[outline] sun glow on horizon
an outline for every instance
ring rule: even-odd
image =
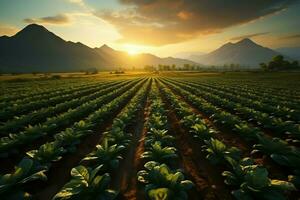
[[[132,56],[138,54],[139,52],[137,50],[133,49],[129,49],[128,48],[127,53]]]
[[[125,44],[124,46],[123,44],[123,48],[129,55],[133,56],[141,53],[145,51],[145,47],[144,46],[129,44]]]

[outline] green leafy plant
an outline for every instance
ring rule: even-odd
[[[157,114],[153,114],[151,115],[150,115],[148,123],[148,128],[150,129],[154,128],[159,129],[164,129],[166,128],[167,120],[165,116],[162,116]]]
[[[173,136],[169,135],[167,130],[163,129],[158,129],[152,128],[148,133],[146,138],[145,139],[145,146],[148,147],[149,147],[157,141],[159,141],[160,142],[162,146],[170,146],[174,143],[172,142],[176,139]]]
[[[71,170],[71,174],[72,178],[61,190],[61,191],[54,196],[53,200],[82,200],[80,199],[91,200],[97,199],[102,200],[111,200],[115,199],[118,193],[116,191],[108,189],[110,181],[110,177],[108,173],[101,175],[97,175],[103,165],[98,166],[94,169],[84,167],[80,165],[76,167]]]
[[[102,169],[109,170],[116,169],[119,165],[119,160],[123,158],[122,157],[120,154],[125,148],[125,146],[121,145],[116,145],[118,144],[113,145],[109,145],[107,138],[106,140],[105,138],[102,144],[103,145],[98,145],[96,146],[96,150],[91,153],[81,161],[91,161],[95,164],[93,165],[103,165]]]
[[[271,180],[268,176],[268,171],[264,168],[260,166],[255,165],[251,165],[245,168],[244,167],[245,171],[244,182],[241,184],[240,189],[233,191],[233,195],[237,198],[236,199],[242,200],[247,199],[263,199],[267,200],[274,199],[282,200],[286,199],[286,195],[284,193],[288,191],[292,191],[296,190],[295,186],[291,183],[286,181],[276,180]]]
[[[33,160],[28,158],[23,158],[20,162],[15,168],[14,172],[10,174],[0,175],[0,196],[6,200],[23,199],[30,196],[26,192],[22,191],[22,185],[28,182],[36,180],[47,180],[47,178],[45,174],[44,174],[46,170],[38,166],[36,166]]]
[[[82,132],[75,131],[75,130],[71,128],[67,128],[66,130],[62,132],[55,135],[55,140],[63,146],[69,152],[75,152],[76,150],[76,144],[77,146],[80,142],[80,139],[82,136],[83,135]]]
[[[51,162],[57,161],[61,159],[63,154],[65,153],[65,149],[62,147],[61,147],[59,143],[55,142],[50,142],[52,143],[46,143],[41,146],[40,147],[38,150],[32,150],[27,152],[26,154],[33,159],[43,165],[48,166],[49,166]]]
[[[211,138],[215,132],[216,131],[206,126],[205,124],[201,123],[197,123],[192,126],[191,127],[190,132],[194,135],[192,136],[201,140],[206,140]]]
[[[161,163],[166,163],[168,162],[173,160],[171,159],[177,158],[176,149],[177,148],[171,147],[162,147],[161,143],[159,142],[154,142],[156,143],[152,144],[149,150],[144,152],[141,156],[143,159],[155,161]]]
[[[206,123],[202,120],[201,119],[200,117],[195,114],[190,115],[184,116],[182,120],[181,121],[184,125],[185,126],[189,128],[190,127],[196,124],[202,124]]]
[[[187,191],[193,187],[193,183],[189,180],[185,180],[184,176],[181,172],[177,171],[171,171],[166,164],[160,164],[152,161],[145,164],[146,170],[138,171],[138,181],[142,183],[146,184],[145,191],[149,198],[154,199],[159,199],[161,196],[163,199],[176,200],[183,200],[188,199]]]
[[[259,128],[254,127],[250,127],[249,125],[245,123],[240,123],[242,124],[236,124],[234,130],[235,131],[239,134],[244,138],[250,141],[256,140],[259,134],[261,134],[259,130],[257,129]]]
[[[271,156],[270,157],[277,163],[283,166],[286,166],[293,169],[300,169],[300,152],[296,150],[292,149],[289,153],[283,154],[271,154]]]
[[[213,115],[210,117],[214,119],[214,123],[216,123],[224,126],[229,128],[234,127],[235,124],[239,124],[240,122],[240,121],[236,116],[232,115],[231,114],[224,111],[221,111],[223,112],[213,114]]]
[[[206,156],[209,161],[214,164],[222,163],[226,163],[225,162],[227,159],[229,157],[233,159],[238,160],[240,159],[241,153],[239,149],[235,147],[232,147],[228,148],[225,144],[218,140],[213,138],[209,139],[211,140],[206,140],[204,145],[203,146],[204,151],[207,152],[207,156]]]
[[[238,187],[242,184],[243,180],[244,182],[245,170],[244,170],[247,166],[254,165],[254,161],[250,158],[247,157],[240,160],[235,160],[229,157],[226,158],[227,161],[230,165],[232,169],[231,171],[224,171],[222,174],[225,178],[224,182],[228,185],[236,186]]]
[[[268,138],[264,136],[260,135],[258,135],[258,138],[259,144],[255,144],[253,147],[254,150],[250,153],[254,154],[252,153],[262,152],[268,155],[272,155],[277,154],[282,155],[290,153],[291,150],[287,142],[278,138]]]
[[[228,159],[228,161],[232,167],[232,171],[225,171],[221,174],[225,177],[225,183],[229,185],[235,186],[240,188],[231,192],[236,199],[240,200],[257,199],[268,200],[275,199],[284,200],[286,196],[284,193],[288,191],[292,191],[296,190],[295,186],[290,182],[278,180],[273,180],[268,177],[268,172],[265,168],[261,166],[255,165],[252,159],[248,158],[243,159],[238,161],[232,159]]]
[[[105,137],[108,141],[109,143],[114,144],[122,145],[126,147],[131,143],[132,134],[123,132],[124,128],[118,126],[114,126],[109,132],[105,132]]]

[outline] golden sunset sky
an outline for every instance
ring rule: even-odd
[[[300,5],[298,0],[190,0],[0,0],[0,35],[12,35],[31,23],[41,24],[54,33],[66,40],[83,43],[91,47],[99,47],[106,44],[116,49],[126,51],[132,54],[144,52],[148,52],[160,56],[172,56],[182,52],[209,52],[228,42],[234,42],[247,37],[262,45],[272,48],[300,46],[300,22],[299,17]]]

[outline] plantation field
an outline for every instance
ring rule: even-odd
[[[75,199],[80,200],[111,200],[116,199],[125,200],[162,199],[177,200],[192,199],[222,200],[226,199],[252,200],[261,199],[265,200],[300,199],[300,73],[207,73],[185,72],[163,72],[158,74],[145,72],[132,72],[119,75],[103,73],[93,75],[75,74],[57,74],[58,78],[47,78],[38,75],[0,76],[0,200],[24,199],[55,200]]]

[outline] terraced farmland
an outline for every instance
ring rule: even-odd
[[[179,200],[190,199],[194,200],[203,199],[211,200],[236,199],[245,200],[252,199],[275,200],[300,198],[300,92],[299,77],[285,75],[270,79],[266,76],[247,75],[242,78],[222,74],[212,75],[176,73],[149,74],[141,75],[81,78],[63,78],[59,80],[36,80],[20,82],[8,81],[1,82],[0,111],[0,200],[24,199],[55,200],[75,199],[88,200],[96,199],[103,200],[119,199],[124,200],[160,199]]]

